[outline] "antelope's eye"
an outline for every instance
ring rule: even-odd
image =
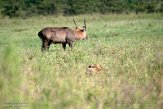
[[[89,65],[88,68],[91,68],[93,66]]]

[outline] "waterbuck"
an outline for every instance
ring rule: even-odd
[[[84,18],[84,25],[81,29],[79,26],[78,27],[74,19],[73,17],[73,19],[74,23],[76,27],[75,29],[72,29],[68,27],[47,27],[41,30],[38,34],[38,35],[42,41],[42,45],[41,50],[44,51],[49,50],[49,48],[52,43],[56,44],[61,43],[64,50],[66,49],[66,44],[68,44],[72,49],[73,47],[73,42],[77,40],[87,39],[85,38],[87,38],[86,33],[86,22]]]

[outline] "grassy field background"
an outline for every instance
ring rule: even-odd
[[[117,14],[103,15],[97,14],[95,15],[86,15],[74,16],[75,19],[78,25],[83,25],[83,19],[85,18],[87,22],[87,33],[89,37],[88,40],[80,41],[76,42],[73,51],[68,47],[66,51],[63,50],[61,45],[52,45],[49,52],[43,53],[41,51],[41,41],[37,35],[38,32],[43,28],[49,26],[67,26],[73,28],[75,27],[72,21],[73,17],[53,16],[42,16],[25,19],[16,18],[10,19],[1,17],[0,20],[0,94],[0,108],[8,108],[12,107],[30,109],[60,109],[64,108],[71,109],[114,109],[118,108],[123,109],[129,108],[130,109],[154,109],[163,107],[163,14],[141,14],[137,15],[133,14],[127,15],[115,15]],[[101,65],[103,67],[102,71],[98,74],[90,76],[85,74],[87,66],[91,64],[96,64],[96,63]]]

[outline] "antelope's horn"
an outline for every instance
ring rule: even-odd
[[[84,18],[84,25],[86,31],[86,20]]]
[[[78,27],[74,19],[73,17],[74,24],[77,26],[75,27]]]

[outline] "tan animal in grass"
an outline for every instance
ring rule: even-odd
[[[56,44],[60,43],[64,49],[65,51],[66,47],[66,43],[67,44],[72,48],[73,48],[73,42],[74,42],[78,40],[86,39],[87,38],[86,31],[86,22],[84,18],[84,26],[81,28],[78,26],[77,25],[74,19],[73,18],[74,24],[75,22],[76,28],[74,29],[72,29],[68,27],[47,27],[41,30],[38,34],[38,35],[42,41],[42,45],[41,49],[42,51],[49,50],[49,48],[52,43]]]
[[[93,75],[100,72],[102,69],[101,65],[97,64],[92,64],[91,66],[90,64],[86,70],[86,74]]]

